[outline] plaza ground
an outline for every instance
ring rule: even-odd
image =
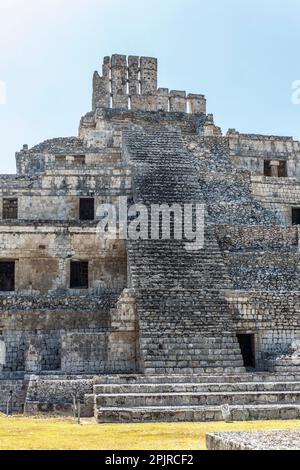
[[[300,429],[300,420],[280,421],[259,421],[226,423],[222,422],[196,423],[153,423],[131,424],[86,424],[78,425],[70,419],[64,419],[39,417],[31,418],[22,416],[6,417],[0,414],[0,450],[205,450],[205,436],[207,432],[221,431],[287,429]]]

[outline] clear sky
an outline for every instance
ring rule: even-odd
[[[114,53],[154,56],[159,59],[159,86],[205,94],[208,102],[208,111],[214,114],[216,124],[222,127],[224,132],[233,127],[242,132],[290,135],[300,140],[300,105],[292,104],[292,83],[300,78],[299,48],[300,44],[300,0],[0,0],[0,173],[11,173],[15,171],[14,153],[25,143],[31,146],[51,137],[76,135],[80,117],[91,109],[91,83],[93,71],[100,68],[102,57]],[[3,101],[6,88],[6,105]]]

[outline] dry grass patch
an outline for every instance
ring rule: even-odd
[[[300,420],[282,421],[259,421],[227,423],[221,422],[197,423],[154,423],[132,424],[100,424],[78,425],[69,419],[49,418],[45,419],[40,417],[33,418],[18,416],[7,418],[0,415],[0,450],[205,450],[205,434],[209,432],[230,431],[244,431],[272,429],[300,429]]]

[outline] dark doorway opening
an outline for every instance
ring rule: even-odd
[[[70,288],[73,289],[88,289],[89,284],[88,279],[88,262],[86,261],[71,261],[70,278]]]
[[[300,225],[300,208],[292,208],[292,224],[295,225]]]
[[[15,262],[1,261],[0,264],[0,291],[4,291],[8,292],[16,290],[15,289]]]
[[[271,175],[271,167],[270,162],[269,160],[265,160],[264,163],[264,176],[270,177]]]
[[[254,338],[254,334],[237,334],[237,338],[239,343],[245,367],[250,367],[254,368],[255,366],[255,355]]]
[[[80,198],[80,206],[79,210],[80,214],[80,220],[93,220],[95,219],[94,198]]]

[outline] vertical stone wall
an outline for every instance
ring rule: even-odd
[[[238,333],[242,333],[253,334],[255,339],[255,351],[256,369],[268,370],[271,361],[276,357],[287,353],[292,343],[296,340],[300,341],[299,312],[299,292],[290,292],[288,295],[283,292],[253,291],[238,290],[227,292],[227,299],[232,310],[232,316]]]

